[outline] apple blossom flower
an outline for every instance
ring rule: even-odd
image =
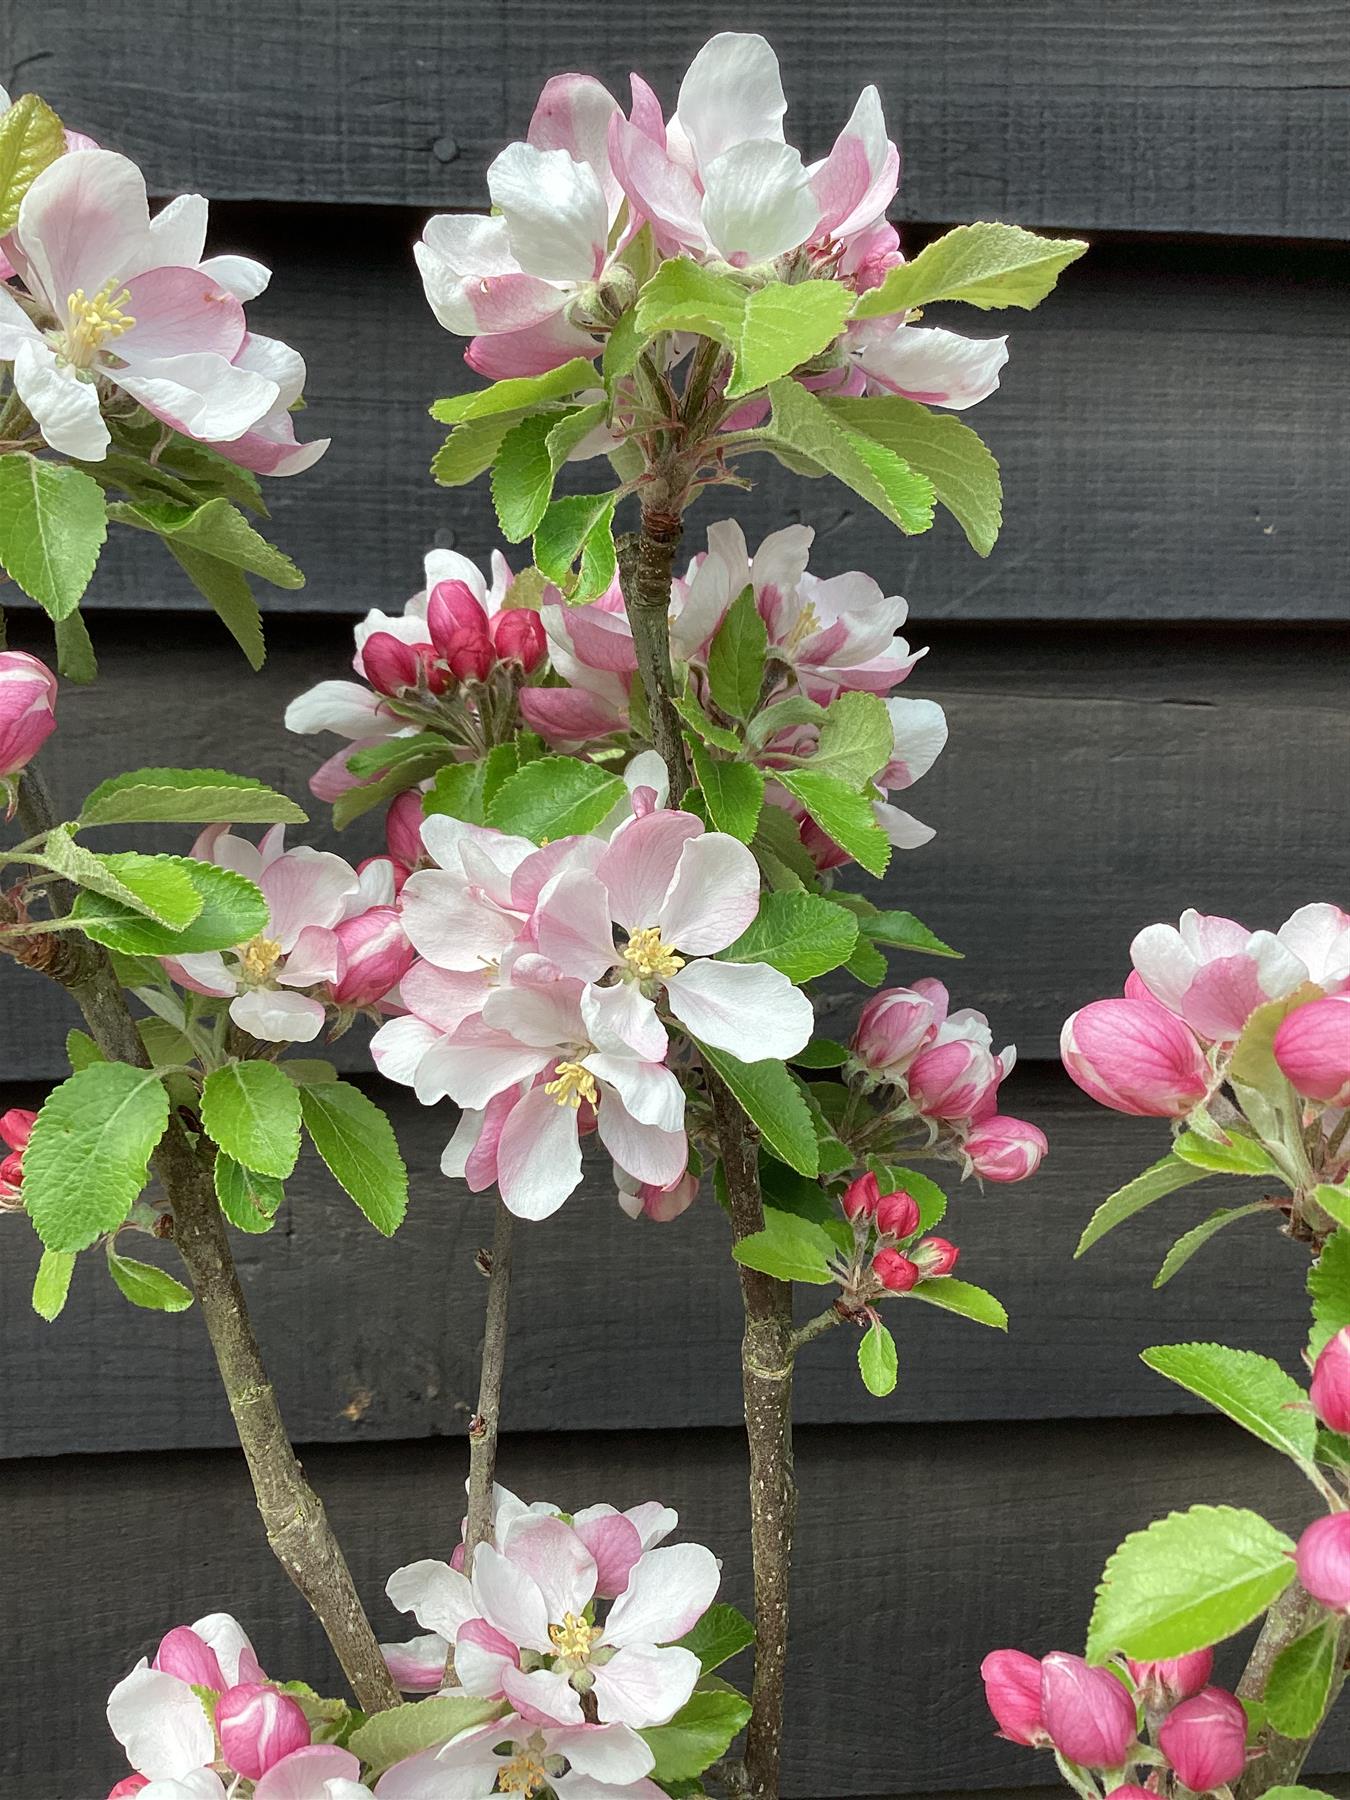
[[[1333,1612],[1350,1613],[1350,1513],[1335,1513],[1316,1520],[1305,1529],[1298,1543],[1295,1557],[1298,1579],[1312,1597]]]
[[[1010,1116],[998,1114],[984,1117],[974,1126],[965,1139],[964,1148],[976,1175],[985,1180],[1003,1183],[1023,1180],[1035,1173],[1048,1149],[1048,1141],[1044,1133],[1032,1123]]]
[[[1077,1085],[1104,1106],[1139,1116],[1184,1117],[1208,1094],[1212,1073],[1202,1047],[1191,1027],[1155,1000],[1120,997],[1095,1001],[1071,1015],[1062,1028],[1060,1046],[1063,1065]]]
[[[58,688],[57,679],[40,659],[23,651],[0,651],[0,788],[7,790],[8,804],[7,816],[12,816],[17,800],[15,778],[34,757],[55,728],[55,704]]]
[[[151,1781],[183,1779],[215,1760],[216,1733],[193,1685],[219,1691],[243,1682],[265,1681],[248,1637],[230,1615],[214,1614],[166,1634],[152,1664],[144,1658],[112,1689],[107,1708],[108,1721],[134,1769]]]
[[[1207,916],[1188,908],[1177,927],[1156,923],[1139,932],[1130,948],[1135,970],[1156,1000],[1187,1023],[1204,1040],[1225,1044],[1235,1043],[1252,1012],[1267,1001],[1283,998],[1309,980],[1333,992],[1350,978],[1350,917],[1331,905],[1319,904],[1299,909],[1276,933],[1248,928],[1222,916]]]
[[[1161,1726],[1157,1744],[1166,1756],[1178,1781],[1189,1790],[1203,1793],[1237,1780],[1246,1765],[1247,1717],[1241,1704],[1232,1694],[1216,1687],[1208,1687],[1175,1707]]]
[[[332,930],[338,946],[337,975],[328,985],[328,996],[340,1007],[372,1006],[392,993],[411,966],[416,955],[404,932],[400,911],[394,904],[375,905],[351,917],[341,919]],[[393,864],[386,862],[388,881],[394,882]],[[357,875],[363,880],[372,865],[368,863]]]
[[[992,1052],[990,1027],[984,1015],[973,1009],[963,1009],[946,1017],[935,1034],[909,1065],[905,1078],[910,1100],[921,1114],[933,1120],[959,1121],[993,1114],[997,1087],[1011,1070],[1016,1054],[1012,1045],[997,1054]]]
[[[22,1156],[37,1117],[36,1112],[25,1108],[10,1108],[0,1118],[0,1141],[8,1147],[9,1153],[0,1160],[0,1211],[18,1211],[23,1209],[22,1186]]]
[[[634,1219],[644,1217],[656,1222],[669,1222],[686,1212],[698,1196],[699,1184],[697,1177],[688,1169],[674,1181],[663,1185],[650,1182],[637,1182],[616,1166],[614,1170],[617,1200],[621,1210]]]
[[[1206,1648],[1177,1658],[1145,1661],[1127,1660],[1127,1667],[1146,1706],[1172,1706],[1180,1701],[1192,1698],[1207,1686],[1213,1668],[1214,1656],[1212,1648]]]
[[[988,1706],[999,1728],[999,1734],[1013,1742],[1030,1747],[1045,1746],[1049,1741],[1042,1713],[1042,1676],[1040,1660],[1014,1648],[992,1651],[983,1659],[980,1670]]]
[[[1001,371],[1008,361],[1007,338],[971,339],[943,328],[908,323],[900,314],[850,322],[841,344],[848,358],[844,379],[834,382],[834,392],[850,393],[895,394],[926,405],[959,412],[981,402],[998,388]]]
[[[444,1746],[423,1751],[392,1766],[377,1782],[377,1800],[429,1800],[430,1796],[454,1796],[456,1800],[484,1800],[496,1793],[536,1794],[548,1791],[561,1800],[661,1800],[665,1790],[646,1778],[656,1759],[641,1735],[623,1725],[583,1724],[559,1727],[510,1715],[461,1735]]]
[[[863,1005],[849,1048],[855,1060],[873,1075],[899,1078],[921,1048],[933,1037],[946,1016],[949,998],[944,984],[932,978],[920,978],[912,987],[882,989]]]
[[[1276,1062],[1297,1093],[1306,1098],[1337,1109],[1350,1106],[1350,993],[1330,994],[1295,1009],[1281,1023],[1274,1037],[1273,1050]]]
[[[311,1740],[310,1725],[297,1701],[267,1685],[245,1682],[227,1689],[216,1702],[215,1718],[222,1756],[236,1772],[255,1782],[290,1753],[308,1746]]]
[[[1309,1399],[1318,1418],[1332,1430],[1341,1433],[1350,1432],[1350,1328],[1343,1328],[1328,1341],[1316,1359],[1309,1391]]]
[[[1088,1768],[1107,1769],[1123,1766],[1136,1736],[1136,1705],[1118,1678],[1107,1669],[1089,1666],[1081,1657],[1055,1651],[1044,1658],[1041,1665],[1042,1713],[1045,1728],[1056,1749],[1068,1760]]]
[[[545,587],[539,618],[545,633],[550,664],[566,686],[532,686],[522,690],[518,701],[524,721],[558,751],[575,751],[629,727],[629,698],[637,672],[636,653],[618,578],[604,593],[584,607],[567,605],[555,588]]]

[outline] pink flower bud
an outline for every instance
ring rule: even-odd
[[[913,1255],[925,1277],[936,1277],[949,1275],[956,1265],[960,1254],[959,1249],[948,1241],[939,1237],[926,1237],[914,1248]]]
[[[969,1038],[956,1038],[922,1050],[911,1065],[907,1077],[908,1094],[920,1111],[930,1118],[949,1120],[973,1117],[994,1095],[1003,1072],[999,1059],[982,1044]]]
[[[1322,997],[1294,1010],[1283,1021],[1274,1036],[1273,1051],[1279,1067],[1300,1095],[1336,1108],[1350,1107],[1350,993]]]
[[[1120,998],[1095,1001],[1069,1017],[1061,1033],[1061,1058],[1072,1079],[1097,1102],[1130,1115],[1184,1117],[1208,1092],[1210,1072],[1202,1047],[1189,1028],[1161,1005],[1149,1000]]]
[[[388,808],[385,823],[386,844],[391,858],[409,869],[417,867],[424,853],[421,837],[421,827],[423,820],[421,792],[413,788],[397,795]]]
[[[1341,1433],[1350,1433],[1350,1328],[1342,1328],[1327,1344],[1317,1358],[1310,1386],[1310,1398],[1315,1412],[1320,1420],[1332,1430]]]
[[[878,1179],[870,1172],[856,1178],[846,1187],[840,1202],[845,1217],[851,1221],[869,1218],[875,1213],[880,1197]]]
[[[984,1119],[972,1129],[965,1141],[965,1150],[970,1157],[976,1174],[985,1180],[1002,1183],[1020,1181],[1034,1174],[1048,1149],[1047,1137],[1039,1128],[1029,1122],[1006,1115],[994,1114]]]
[[[451,675],[458,681],[485,680],[495,662],[495,654],[491,640],[485,632],[463,631],[452,633],[442,654]]]
[[[1042,1659],[1042,1713],[1045,1727],[1056,1749],[1067,1759],[1088,1768],[1105,1769],[1121,1767],[1136,1736],[1136,1707],[1120,1681],[1108,1669],[1089,1666],[1082,1658],[1057,1651]]]
[[[528,607],[515,607],[499,613],[492,622],[491,635],[496,654],[501,660],[514,660],[520,663],[526,674],[532,673],[544,659],[547,647],[546,635],[540,615]]]
[[[37,1116],[36,1112],[25,1108],[12,1108],[0,1115],[0,1139],[14,1151],[21,1151],[26,1147]]]
[[[223,1757],[235,1771],[251,1780],[257,1780],[284,1757],[310,1744],[310,1729],[301,1706],[292,1698],[260,1684],[244,1682],[226,1691],[217,1703],[216,1721]]]
[[[1238,1779],[1246,1764],[1247,1719],[1241,1703],[1231,1694],[1216,1687],[1209,1687],[1175,1707],[1162,1726],[1157,1741],[1179,1781],[1187,1788],[1202,1793]]]
[[[398,907],[378,905],[355,917],[338,923],[333,929],[340,948],[338,978],[331,986],[332,998],[341,1006],[367,1006],[384,997],[402,978],[415,960],[415,951],[405,936]]]
[[[13,1152],[0,1160],[0,1210],[22,1210],[22,1153]]]
[[[1207,1648],[1178,1658],[1147,1661],[1128,1661],[1128,1668],[1147,1705],[1170,1707],[1199,1693],[1208,1683],[1213,1667],[1213,1649]]]
[[[107,1800],[130,1800],[149,1784],[149,1779],[139,1774],[131,1774],[119,1781],[108,1794]]]
[[[1333,1611],[1350,1613],[1350,1513],[1337,1513],[1316,1520],[1305,1529],[1298,1543],[1295,1559],[1298,1577],[1305,1589],[1324,1606]]]
[[[378,692],[392,696],[417,685],[419,671],[423,663],[415,648],[388,632],[376,632],[367,639],[361,651],[361,659],[366,678]]]
[[[893,1292],[905,1292],[911,1290],[919,1281],[921,1272],[916,1263],[896,1249],[887,1247],[878,1251],[872,1262],[872,1273],[883,1287]]]
[[[946,1011],[946,992],[937,981],[924,981],[914,987],[884,990],[874,996],[862,1007],[850,1047],[855,1057],[868,1068],[878,1073],[897,1073],[903,1070],[931,1036]],[[924,989],[941,989],[941,1006],[935,1003],[937,998]]]
[[[57,692],[57,679],[38,658],[22,651],[0,651],[0,779],[15,775],[25,767],[55,728],[54,708]]]
[[[1004,1649],[992,1652],[984,1658],[980,1670],[985,1688],[986,1701],[1000,1729],[999,1734],[1013,1742],[1031,1747],[1048,1743],[1041,1710],[1041,1665],[1037,1659],[1019,1650]]]
[[[461,631],[483,636],[488,630],[488,617],[483,607],[467,584],[460,580],[453,579],[438,583],[431,591],[428,600],[426,616],[431,641],[440,657],[446,658],[452,639]]]
[[[189,1684],[206,1688],[219,1693],[228,1687],[214,1650],[191,1627],[181,1626],[172,1630],[161,1640],[152,1665],[155,1669],[168,1673]]]
[[[875,1209],[875,1221],[878,1229],[882,1234],[899,1239],[909,1237],[920,1227],[920,1210],[918,1204],[908,1192],[902,1190],[881,1197]]]
[[[1152,1792],[1134,1783],[1127,1783],[1109,1790],[1108,1800],[1158,1800],[1157,1792]]]

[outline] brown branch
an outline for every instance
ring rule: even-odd
[[[1343,1625],[1333,1678],[1323,1718],[1312,1734],[1302,1739],[1287,1738],[1266,1723],[1256,1741],[1261,1753],[1252,1760],[1234,1789],[1235,1800],[1257,1800],[1272,1789],[1296,1782],[1310,1751],[1346,1680],[1345,1658],[1350,1645],[1350,1626]],[[1282,1651],[1312,1628],[1327,1615],[1297,1580],[1292,1582],[1270,1608],[1236,1692],[1240,1699],[1263,1702],[1274,1665]]]
[[[493,1494],[501,1401],[507,1342],[509,1296],[512,1270],[514,1218],[500,1198],[496,1203],[492,1250],[481,1254],[486,1262],[488,1291],[477,1411],[469,1427],[470,1463],[464,1572],[471,1576],[475,1550],[493,1536]]]
[[[272,1550],[321,1623],[361,1708],[369,1713],[398,1705],[399,1697],[322,1504],[307,1481],[293,1449],[250,1322],[215,1193],[211,1167],[173,1113],[151,1163],[172,1208],[175,1241],[200,1306]],[[90,941],[43,936],[6,945],[19,960],[60,982],[73,995],[98,1046],[108,1057],[142,1067],[150,1066],[125,996],[104,950]],[[33,834],[50,829],[58,820],[41,778],[31,767],[21,780],[19,809],[25,830]],[[54,910],[68,910],[68,890],[48,889]]]

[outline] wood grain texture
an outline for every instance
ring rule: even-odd
[[[1165,1510],[1219,1494],[1297,1531],[1312,1513],[1314,1498],[1291,1466],[1223,1421],[1142,1421],[1105,1429],[1094,1423],[956,1429],[917,1422],[872,1430],[803,1428],[796,1447],[801,1506],[784,1793],[793,1800],[1044,1788],[1047,1759],[996,1739],[983,1703],[977,1664],[989,1648],[1016,1644],[1039,1652],[1080,1646],[1101,1565],[1123,1536]],[[172,1625],[226,1607],[246,1621],[265,1669],[332,1691],[336,1680],[317,1633],[267,1559],[236,1456],[201,1452],[163,1459],[73,1458],[17,1465],[6,1474],[7,1515],[24,1526],[0,1535],[8,1630],[23,1652],[8,1667],[0,1796],[93,1800],[122,1772],[121,1756],[103,1721],[104,1693]],[[724,1558],[724,1595],[744,1606],[747,1596],[743,1448],[735,1432],[648,1433],[592,1440],[563,1435],[506,1440],[499,1469],[510,1487],[570,1509],[604,1498],[622,1506],[658,1496],[681,1511],[681,1532]],[[325,1499],[381,1636],[404,1637],[412,1628],[380,1598],[387,1572],[407,1560],[446,1553],[454,1539],[465,1466],[460,1447],[391,1445],[310,1452],[306,1467]],[[1326,1734],[1308,1771],[1350,1768],[1345,1711]],[[1239,1645],[1222,1650],[1218,1678],[1233,1680]],[[68,1593],[69,1572],[93,1565],[98,1578]]]
[[[864,83],[877,81],[906,162],[900,214],[929,221],[1005,217],[1027,224],[1311,237],[1345,236],[1350,143],[1344,13],[1334,0],[1236,0],[1224,6],[1143,0],[1112,10],[1108,27],[1095,0],[1016,0],[995,6],[964,0],[853,0],[845,27],[823,40],[818,16],[790,0],[748,0],[735,10],[735,28],[765,31],[783,59],[791,138],[811,157],[824,155]],[[670,104],[693,51],[729,20],[715,0],[688,0],[675,19],[657,0],[628,0],[599,10],[586,0],[376,0],[295,0],[282,8],[257,0],[206,9],[187,0],[132,0],[92,12],[78,0],[8,0],[1,10],[13,84],[38,86],[72,124],[142,159],[156,192],[196,189],[214,196],[482,206],[487,164],[506,140],[522,136],[543,79],[560,68],[593,71],[626,99],[628,69],[639,67]]]
[[[1345,636],[1331,631],[928,629],[917,607],[911,640],[932,645],[903,691],[936,696],[948,710],[951,741],[932,773],[902,798],[939,836],[917,852],[897,852],[880,892],[890,904],[909,907],[967,957],[944,972],[966,1000],[986,1007],[1000,1031],[1030,1057],[1056,1056],[1060,1023],[1075,1006],[1120,987],[1132,935],[1149,921],[1176,917],[1187,903],[1273,927],[1305,900],[1346,894],[1340,799],[1350,762],[1350,722],[1344,707]],[[340,621],[274,621],[267,669],[251,679],[221,628],[200,619],[162,615],[148,645],[142,620],[125,616],[95,623],[104,676],[92,690],[64,690],[58,730],[43,758],[69,810],[101,778],[125,767],[202,763],[241,769],[303,798],[307,777],[338,741],[289,736],[281,725],[286,700],[321,677],[343,675],[351,648]],[[0,1069],[13,1078],[64,1075],[64,1035],[76,1015],[51,983],[0,963]],[[377,814],[336,836],[317,826],[311,837],[357,861],[381,844]],[[894,979],[945,971],[925,958],[893,957]],[[184,850],[192,834],[167,830],[138,837],[140,846]],[[29,614],[13,621],[15,642],[42,649],[42,627]],[[863,991],[844,977],[829,989],[855,1008]],[[827,1006],[825,1028],[847,1032],[847,1017]],[[341,1059],[360,1067],[359,1043],[339,1044]],[[878,887],[859,875],[849,884],[872,894]]]
[[[945,513],[928,535],[906,540],[839,483],[799,479],[764,456],[742,465],[758,484],[751,494],[709,492],[690,518],[690,542],[728,512],[742,518],[752,540],[793,519],[814,525],[821,568],[861,567],[906,596],[922,619],[1345,619],[1350,527],[1340,476],[1350,457],[1350,415],[1343,376],[1350,311],[1350,253],[1337,248],[1099,245],[1031,315],[931,308],[930,317],[980,337],[1009,332],[1011,356],[1000,391],[968,415],[1004,468],[1006,528],[990,560],[980,560]],[[408,251],[418,222],[407,214],[221,208],[212,242],[261,255],[278,269],[272,288],[252,308],[259,328],[298,345],[311,367],[302,436],[332,435],[329,456],[305,476],[266,484],[276,537],[309,576],[302,592],[257,587],[272,610],[358,611],[398,599],[413,586],[423,552],[437,542],[482,560],[500,541],[485,479],[463,489],[438,489],[426,472],[443,432],[425,414],[433,396],[472,385],[458,341],[441,331],[425,305]],[[145,534],[117,530],[89,594],[89,604],[157,608],[197,602],[183,575]],[[611,479],[604,462],[575,465],[561,484],[584,491]],[[524,545],[510,552],[515,567],[529,561]]]
[[[869,1397],[858,1378],[856,1332],[841,1327],[804,1351],[798,1372],[798,1416],[807,1421],[968,1420],[1168,1414],[1192,1403],[1136,1360],[1148,1344],[1232,1337],[1236,1296],[1241,1296],[1240,1341],[1299,1368],[1307,1255],[1263,1219],[1247,1219],[1219,1238],[1163,1292],[1149,1286],[1170,1242],[1217,1206],[1258,1196],[1258,1186],[1215,1179],[1166,1200],[1075,1264],[1072,1247],[1097,1203],[1165,1150],[1166,1128],[1093,1107],[1058,1070],[1020,1068],[1005,1090],[1005,1106],[1046,1130],[1052,1153],[1032,1183],[1006,1188],[955,1187],[943,1233],[963,1247],[962,1274],[997,1293],[1012,1315],[1007,1337],[915,1302],[887,1309],[900,1346],[901,1384],[885,1402]],[[293,1437],[315,1443],[462,1435],[474,1405],[486,1292],[473,1253],[491,1238],[490,1204],[439,1175],[439,1157],[454,1117],[446,1106],[428,1113],[402,1090],[384,1091],[414,1182],[410,1216],[392,1241],[377,1237],[308,1151],[292,1183],[285,1220],[266,1238],[230,1234],[254,1320]],[[606,1167],[591,1159],[586,1185],[547,1225],[519,1228],[503,1429],[705,1428],[739,1420],[738,1351],[741,1320],[724,1216],[707,1195],[677,1223],[630,1223],[616,1207]],[[0,1272],[0,1456],[229,1445],[233,1434],[196,1313],[159,1316],[130,1309],[93,1254],[79,1264],[65,1315],[48,1326],[27,1305],[39,1247],[22,1219],[8,1219]],[[139,1238],[128,1252],[175,1266],[169,1249]],[[828,1302],[827,1290],[800,1290],[801,1318]]]

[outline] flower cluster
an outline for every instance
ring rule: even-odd
[[[0,1161],[0,1211],[17,1211],[23,1208],[22,1185],[22,1154],[27,1145],[37,1115],[33,1110],[22,1108],[10,1108],[0,1118],[0,1141],[7,1147],[8,1153]]]
[[[992,1651],[981,1667],[988,1704],[1002,1735],[1017,1744],[1054,1749],[1067,1778],[1078,1793],[1099,1793],[1094,1776],[1106,1778],[1105,1792],[1116,1800],[1145,1800],[1162,1790],[1158,1781],[1168,1770],[1185,1791],[1202,1794],[1224,1789],[1241,1775],[1247,1760],[1247,1718],[1241,1703],[1230,1692],[1209,1684],[1214,1659],[1211,1648],[1164,1662],[1120,1661],[1109,1667],[1093,1667],[1077,1656],[1055,1651],[1039,1660],[1019,1650]]]
[[[7,799],[6,817],[12,816],[17,800],[16,778],[37,753],[55,728],[56,678],[40,659],[22,651],[0,651],[0,787]]]
[[[959,1250],[947,1240],[932,1235],[918,1238],[922,1218],[920,1205],[906,1189],[882,1194],[878,1176],[870,1171],[849,1183],[839,1200],[843,1213],[854,1229],[854,1254],[843,1285],[850,1310],[867,1305],[882,1292],[907,1293],[925,1278],[948,1276],[958,1263]]]

